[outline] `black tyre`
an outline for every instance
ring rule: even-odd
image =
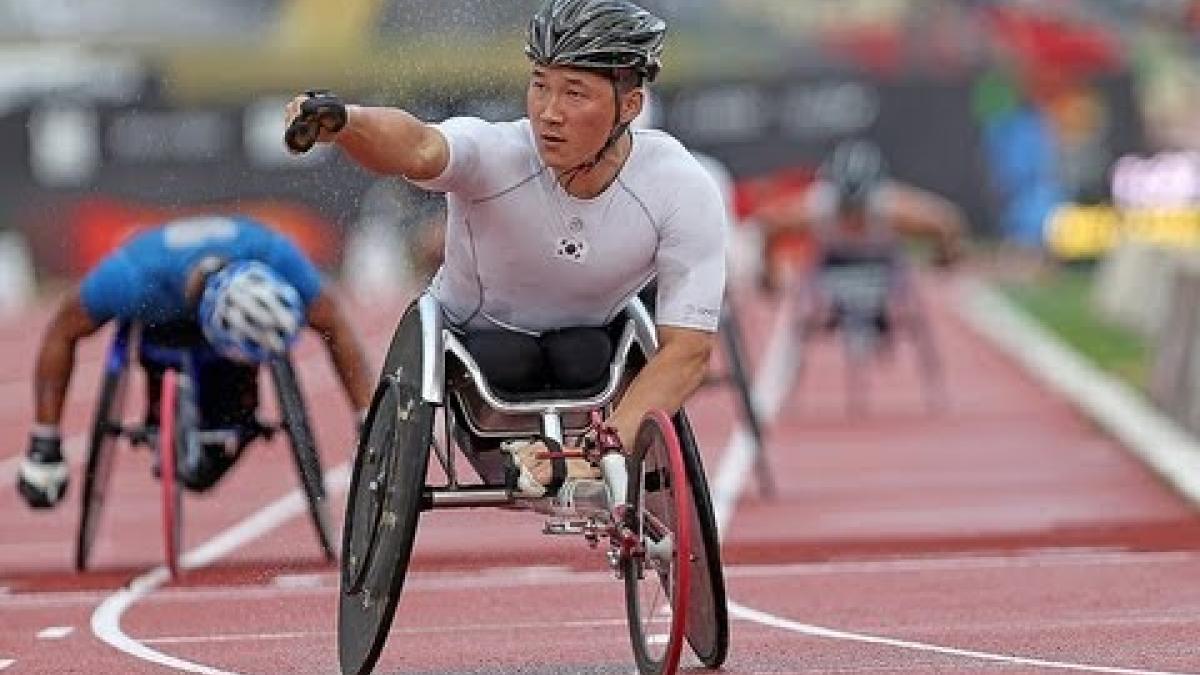
[[[78,572],[87,569],[99,521],[103,508],[111,476],[122,417],[126,378],[126,368],[108,367],[105,372],[101,385],[98,402],[90,434],[81,505],[81,516],[77,536],[75,556],[75,567]]]
[[[762,423],[754,402],[751,378],[742,343],[740,327],[731,297],[726,297],[722,313],[720,335],[724,345],[731,381],[736,390],[742,410],[742,418],[751,435],[754,444],[755,466],[756,474],[762,495],[769,499],[775,497],[776,489],[767,459]]]
[[[691,589],[686,627],[687,639],[694,652],[703,664],[710,668],[719,668],[727,658],[729,646],[729,631],[727,601],[717,526],[710,493],[696,440],[685,413],[681,410],[673,419],[693,495],[693,520]]]
[[[385,644],[407,572],[423,496],[433,434],[433,408],[419,397],[422,354],[420,317],[412,307],[398,325],[357,449],[343,531],[338,627],[339,660],[342,673],[358,675],[372,670]]]
[[[685,639],[685,624],[689,617],[689,597],[693,587],[690,578],[695,567],[690,560],[694,547],[694,518],[689,516],[695,510],[678,437],[669,417],[659,411],[651,411],[639,427],[628,462],[629,488],[626,526],[633,534],[638,546],[635,552],[622,551],[621,570],[624,581],[628,626],[635,659],[641,675],[670,675],[677,671]]]
[[[296,372],[289,357],[270,360],[269,366],[277,396],[282,423],[288,437],[301,484],[308,504],[310,514],[320,546],[327,560],[335,559],[331,522],[322,466]]]
[[[741,340],[740,326],[736,319],[736,314],[729,298],[726,298],[721,324],[720,336],[722,340],[732,382],[737,391],[743,415],[743,420],[746,424],[756,445],[756,451],[761,451],[763,442],[762,424],[753,401],[751,378],[747,367]]]

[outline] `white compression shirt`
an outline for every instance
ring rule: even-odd
[[[589,200],[576,198],[565,192],[538,156],[529,121],[491,123],[475,118],[453,118],[437,125],[450,145],[449,165],[440,177],[416,183],[424,188],[447,193],[448,211],[445,260],[430,286],[454,325],[467,328],[502,327],[533,334],[565,327],[603,325],[611,321],[640,289],[657,276],[656,324],[712,331],[717,329],[725,278],[725,209],[718,189],[701,165],[671,135],[655,130],[634,130],[631,153],[616,179],[603,193]]]

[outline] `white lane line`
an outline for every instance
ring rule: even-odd
[[[820,638],[867,643],[993,662],[998,662],[1054,669],[1130,675],[1184,675],[1188,674],[1052,661],[956,648],[856,633],[802,623],[744,606],[729,600],[729,611],[732,616],[764,625]],[[764,362],[757,373],[754,400],[762,404],[759,409],[765,426],[772,422],[790,386],[794,371],[796,354],[792,338],[792,324],[788,305],[779,313]],[[752,447],[739,424],[714,477],[714,505],[720,539],[724,539],[739,496],[746,485],[752,464]]]
[[[55,640],[62,639],[70,635],[75,629],[71,626],[52,626],[43,629],[36,634],[36,638],[44,640]]]
[[[98,638],[113,647],[136,658],[179,670],[207,675],[236,675],[229,672],[161,653],[130,637],[120,628],[121,617],[128,608],[166,583],[170,577],[166,566],[159,566],[133,580],[128,587],[106,598],[94,611],[91,618],[91,629]],[[307,503],[302,491],[298,488],[200,546],[181,556],[180,565],[185,569],[195,569],[209,564],[247,543],[266,534],[290,519],[306,511]],[[330,499],[348,489],[349,464],[343,464],[325,475]]]
[[[1011,555],[934,557],[909,559],[797,563],[773,565],[768,564],[733,566],[725,567],[728,578],[772,578],[796,576],[818,576],[885,574],[921,572],[987,571],[1009,569],[1016,569],[1135,565],[1142,567],[1152,564],[1194,564],[1200,560],[1200,555],[1193,552],[1119,552],[1045,553],[1034,550]]]
[[[409,628],[393,627],[388,634],[417,635],[432,635],[476,632],[493,634],[501,628],[506,631],[532,631],[536,630],[559,631],[563,629],[583,629],[627,626],[629,620],[625,617],[604,618],[538,622],[503,622],[502,626],[494,622],[490,623],[415,627]],[[148,644],[202,644],[206,643],[252,641],[258,640],[323,639],[336,635],[336,631],[230,634],[215,636],[166,636],[154,638],[147,638],[141,641]]]
[[[1073,403],[1162,476],[1195,505],[1200,505],[1200,442],[1163,413],[1148,404],[1144,398],[1116,379],[1105,374],[1070,348],[1056,336],[1023,314],[1001,295],[980,284],[970,284],[960,296],[960,312],[973,328],[1024,366],[1025,370]]]
[[[134,579],[128,587],[110,596],[96,608],[91,618],[91,629],[98,638],[113,647],[136,658],[170,668],[205,675],[230,675],[234,674],[160,653],[129,637],[121,630],[120,619],[125,610],[166,582],[171,575],[165,566],[160,566]]]
[[[289,574],[276,576],[272,581],[272,585],[278,588],[297,589],[303,589],[320,588],[326,585],[326,579],[336,580],[338,575],[332,575],[312,573],[313,574]]]
[[[871,644],[952,656],[958,656],[978,660],[1062,670],[1130,675],[1189,675],[1184,673],[1135,669],[1064,662],[947,647],[932,644],[850,632],[797,622],[756,610],[730,602],[729,609],[736,616],[762,624],[815,637]]]
[[[219,643],[294,640],[308,640],[326,637],[333,634],[333,630],[322,632],[300,632],[256,633],[195,636],[169,636],[154,638],[144,638],[140,640],[143,644],[165,645],[192,644],[206,644]]]

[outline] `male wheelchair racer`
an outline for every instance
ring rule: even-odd
[[[648,414],[628,448],[621,445],[602,422],[627,385],[657,347],[655,328],[642,303],[634,298],[610,329],[613,356],[602,379],[587,388],[516,393],[501,391],[487,381],[482,368],[458,334],[445,325],[438,301],[427,293],[410,306],[397,326],[358,445],[343,533],[338,629],[339,657],[343,673],[369,673],[384,646],[405,578],[421,510],[490,506],[533,510],[547,515],[546,534],[580,534],[594,548],[604,548],[608,565],[624,584],[630,638],[640,673],[672,673],[677,668],[685,639],[702,663],[713,668],[722,665],[728,650],[728,618],[714,515],[696,442],[682,410],[671,418],[660,412]],[[584,438],[595,438],[582,455],[602,472],[603,491],[597,500],[563,492],[537,498],[522,497],[497,448],[506,440],[540,438],[551,449],[546,456],[562,460],[561,443],[569,438],[576,446]],[[467,484],[459,481],[455,445],[482,480]],[[431,448],[445,478],[444,482],[429,479]],[[437,414],[443,415],[447,439],[438,443],[433,425]]]
[[[868,377],[873,357],[892,352],[898,335],[905,335],[913,346],[922,381],[926,406],[931,410],[939,408],[945,399],[941,361],[910,265],[899,248],[888,246],[876,250],[847,252],[832,250],[823,252],[801,283],[796,296],[796,326],[794,332],[798,343],[797,382],[805,364],[804,351],[810,341],[821,333],[836,332],[840,338],[845,361],[846,405],[849,413],[860,413],[868,408]]]
[[[99,398],[90,434],[75,559],[76,568],[81,571],[88,567],[101,513],[109,487],[118,439],[124,438],[134,446],[147,446],[154,454],[155,471],[161,483],[163,526],[166,561],[173,576],[178,574],[182,540],[182,490],[201,492],[211,489],[251,443],[259,439],[270,440],[277,430],[283,430],[288,439],[324,557],[332,561],[334,554],[323,474],[295,368],[287,353],[267,361],[278,401],[279,425],[264,425],[256,415],[258,394],[257,365],[239,365],[233,370],[209,345],[194,322],[151,327],[126,321],[119,324],[105,360]],[[147,406],[144,425],[126,425],[123,406],[130,365],[135,353],[146,374]]]

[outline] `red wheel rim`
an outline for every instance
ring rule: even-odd
[[[166,562],[172,577],[178,576],[179,572],[178,560],[179,556],[177,535],[179,514],[177,508],[178,498],[175,437],[176,433],[176,424],[177,372],[168,369],[163,378],[160,405],[160,425],[158,443],[163,524]]]

